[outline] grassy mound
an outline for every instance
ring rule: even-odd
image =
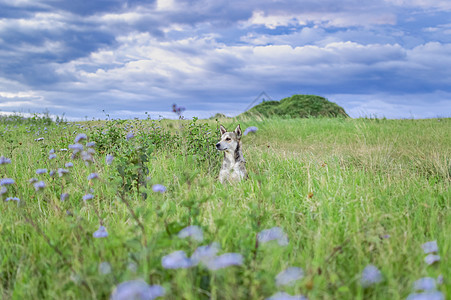
[[[324,117],[349,117],[343,108],[336,104],[322,97],[313,95],[293,95],[293,96],[277,101],[266,101],[252,108],[244,113],[246,115],[260,115],[267,117],[275,115],[293,118]]]

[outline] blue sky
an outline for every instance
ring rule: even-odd
[[[294,94],[310,94],[321,95],[342,106],[352,117],[371,116],[394,118],[451,117],[451,1],[447,0],[239,0],[167,0],[149,1],[79,0],[75,1],[43,0],[0,0],[0,113],[49,111],[53,115],[64,115],[70,119],[85,118],[105,118],[104,111],[117,118],[144,117],[147,111],[153,116],[175,117],[170,111],[172,103],[187,107],[186,117],[207,117],[219,112],[232,116],[241,113],[263,90],[276,101]]]

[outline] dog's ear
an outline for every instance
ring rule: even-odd
[[[221,135],[222,135],[227,132],[227,129],[222,125],[220,125],[220,129]]]
[[[242,132],[240,126],[241,125],[238,125],[235,130],[234,133],[236,134],[237,138],[241,138]]]

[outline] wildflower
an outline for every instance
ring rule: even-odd
[[[222,255],[209,260],[205,263],[208,269],[213,271],[224,268],[234,265],[242,265],[243,262],[243,258],[241,254],[237,253],[226,253]]]
[[[425,254],[431,253],[438,252],[437,240],[433,241],[427,242],[423,244],[421,246]]]
[[[0,190],[0,195],[2,195],[6,193],[7,193],[7,188],[6,187],[2,187]]]
[[[72,150],[73,150],[73,152],[74,154],[79,152],[83,150],[83,148],[84,148],[82,144],[76,143],[77,144],[72,144],[67,147]]]
[[[38,191],[46,187],[45,182],[43,181],[39,181],[35,183],[34,182],[34,187],[36,191]]]
[[[81,154],[81,158],[86,162],[93,162],[93,156],[89,153],[85,151],[82,151]]]
[[[144,280],[139,279],[137,280],[132,280],[124,282],[118,285],[113,292],[110,298],[112,300],[127,300],[131,299],[144,300],[152,300],[158,297],[164,296],[165,292],[164,288],[159,285],[155,285],[149,286]]]
[[[89,142],[85,145],[90,148],[95,147],[96,143],[94,142]]]
[[[38,142],[40,141],[43,141],[45,139],[42,137],[38,138],[34,140]]]
[[[168,269],[188,268],[192,266],[192,264],[191,260],[187,257],[185,252],[183,251],[176,251],[172,253],[163,257],[161,261],[162,263],[163,268]]]
[[[0,165],[9,164],[11,164],[11,159],[7,158],[3,156],[1,156],[0,159]]]
[[[437,278],[437,284],[442,285],[440,284],[444,284],[443,283],[444,278],[442,274],[440,274]]]
[[[67,193],[62,193],[60,196],[60,201],[64,202],[69,196],[69,194]]]
[[[71,162],[67,162],[69,163],[65,163],[65,167],[68,168],[70,168],[74,166],[75,165]]]
[[[69,150],[66,148],[62,148],[58,151],[62,152],[66,152]]]
[[[160,184],[155,184],[152,186],[152,190],[155,192],[158,192],[163,193],[167,191],[165,190],[167,190],[165,186]]]
[[[85,194],[87,195],[84,195],[82,199],[86,202],[88,200],[90,200],[94,198],[94,195],[90,194]]]
[[[368,287],[376,283],[379,283],[382,279],[382,275],[379,269],[375,266],[371,264],[368,264],[364,269],[362,273],[360,282],[363,287]]]
[[[211,243],[213,244],[198,247],[194,252],[191,257],[190,259],[191,259],[193,265],[197,265],[200,262],[205,263],[210,260],[216,257],[217,252],[220,250],[220,245],[216,242]]]
[[[38,179],[36,178],[31,178],[29,181],[29,183],[34,183],[38,181]]]
[[[203,241],[203,234],[202,230],[199,226],[193,225],[191,226],[189,226],[183,229],[178,233],[178,237],[181,238],[191,237],[192,239],[196,241],[201,242]]]
[[[431,254],[427,255],[424,259],[424,260],[428,265],[430,265],[436,262],[440,261],[440,256],[438,255]]]
[[[285,292],[277,292],[277,293],[266,299],[267,300],[307,300],[307,298],[302,295],[295,295],[293,296]]]
[[[69,170],[61,168],[60,167],[57,171],[60,178],[61,177],[65,175],[65,174],[69,173]]]
[[[245,136],[250,133],[255,133],[258,129],[258,128],[254,126],[249,126],[251,127],[246,128],[244,132],[243,131],[243,136]]]
[[[437,289],[436,288],[436,283],[434,278],[428,277],[424,277],[414,282],[414,290],[418,291],[419,290],[428,291]]]
[[[287,236],[280,227],[273,227],[273,228],[262,230],[259,234],[258,232],[257,238],[260,243],[265,243],[273,240],[277,240],[277,241],[280,246],[284,246],[288,245],[288,238]]]
[[[0,182],[0,186],[11,185],[15,183],[15,181],[13,179],[9,178],[3,178],[5,179],[1,179]]]
[[[276,285],[279,286],[286,285],[290,285],[294,283],[294,281],[302,279],[304,275],[304,271],[300,268],[296,267],[290,267],[279,273],[276,277]]]
[[[88,180],[92,180],[100,178],[99,177],[97,173],[92,173],[88,175]]]
[[[36,171],[36,175],[37,173],[38,175],[47,173],[49,171],[46,169],[37,169]]]
[[[75,143],[79,143],[81,140],[85,140],[87,139],[87,135],[83,133],[81,133],[77,135],[74,140]]]
[[[107,154],[106,157],[106,163],[107,165],[111,165],[113,161],[114,157],[113,155]]]
[[[52,148],[49,152],[49,154],[54,154],[55,152],[54,148],[53,150]]]
[[[445,298],[442,292],[438,291],[427,291],[429,292],[419,293],[413,293],[409,295],[406,299],[407,300],[445,300]]]
[[[106,275],[110,273],[111,273],[112,269],[110,264],[107,262],[101,262],[99,265],[98,269],[100,274]]]
[[[129,132],[126,136],[126,140],[128,141],[133,138],[135,137],[133,133],[134,132]]]
[[[20,199],[16,197],[10,197],[6,198],[6,201],[15,201],[19,203],[20,201]]]
[[[100,225],[98,230],[93,233],[93,237],[96,238],[104,238],[108,236],[108,233],[106,229],[103,225]]]
[[[56,154],[50,154],[49,156],[49,160],[55,159],[56,158]]]

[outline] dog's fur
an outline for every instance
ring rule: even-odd
[[[248,177],[245,165],[245,161],[243,156],[242,149],[241,138],[242,134],[241,129],[239,124],[233,132],[228,132],[224,126],[220,125],[221,139],[216,145],[216,148],[221,151],[224,151],[224,157],[221,169],[219,175],[219,181],[224,184],[225,183],[233,183],[238,182]]]

